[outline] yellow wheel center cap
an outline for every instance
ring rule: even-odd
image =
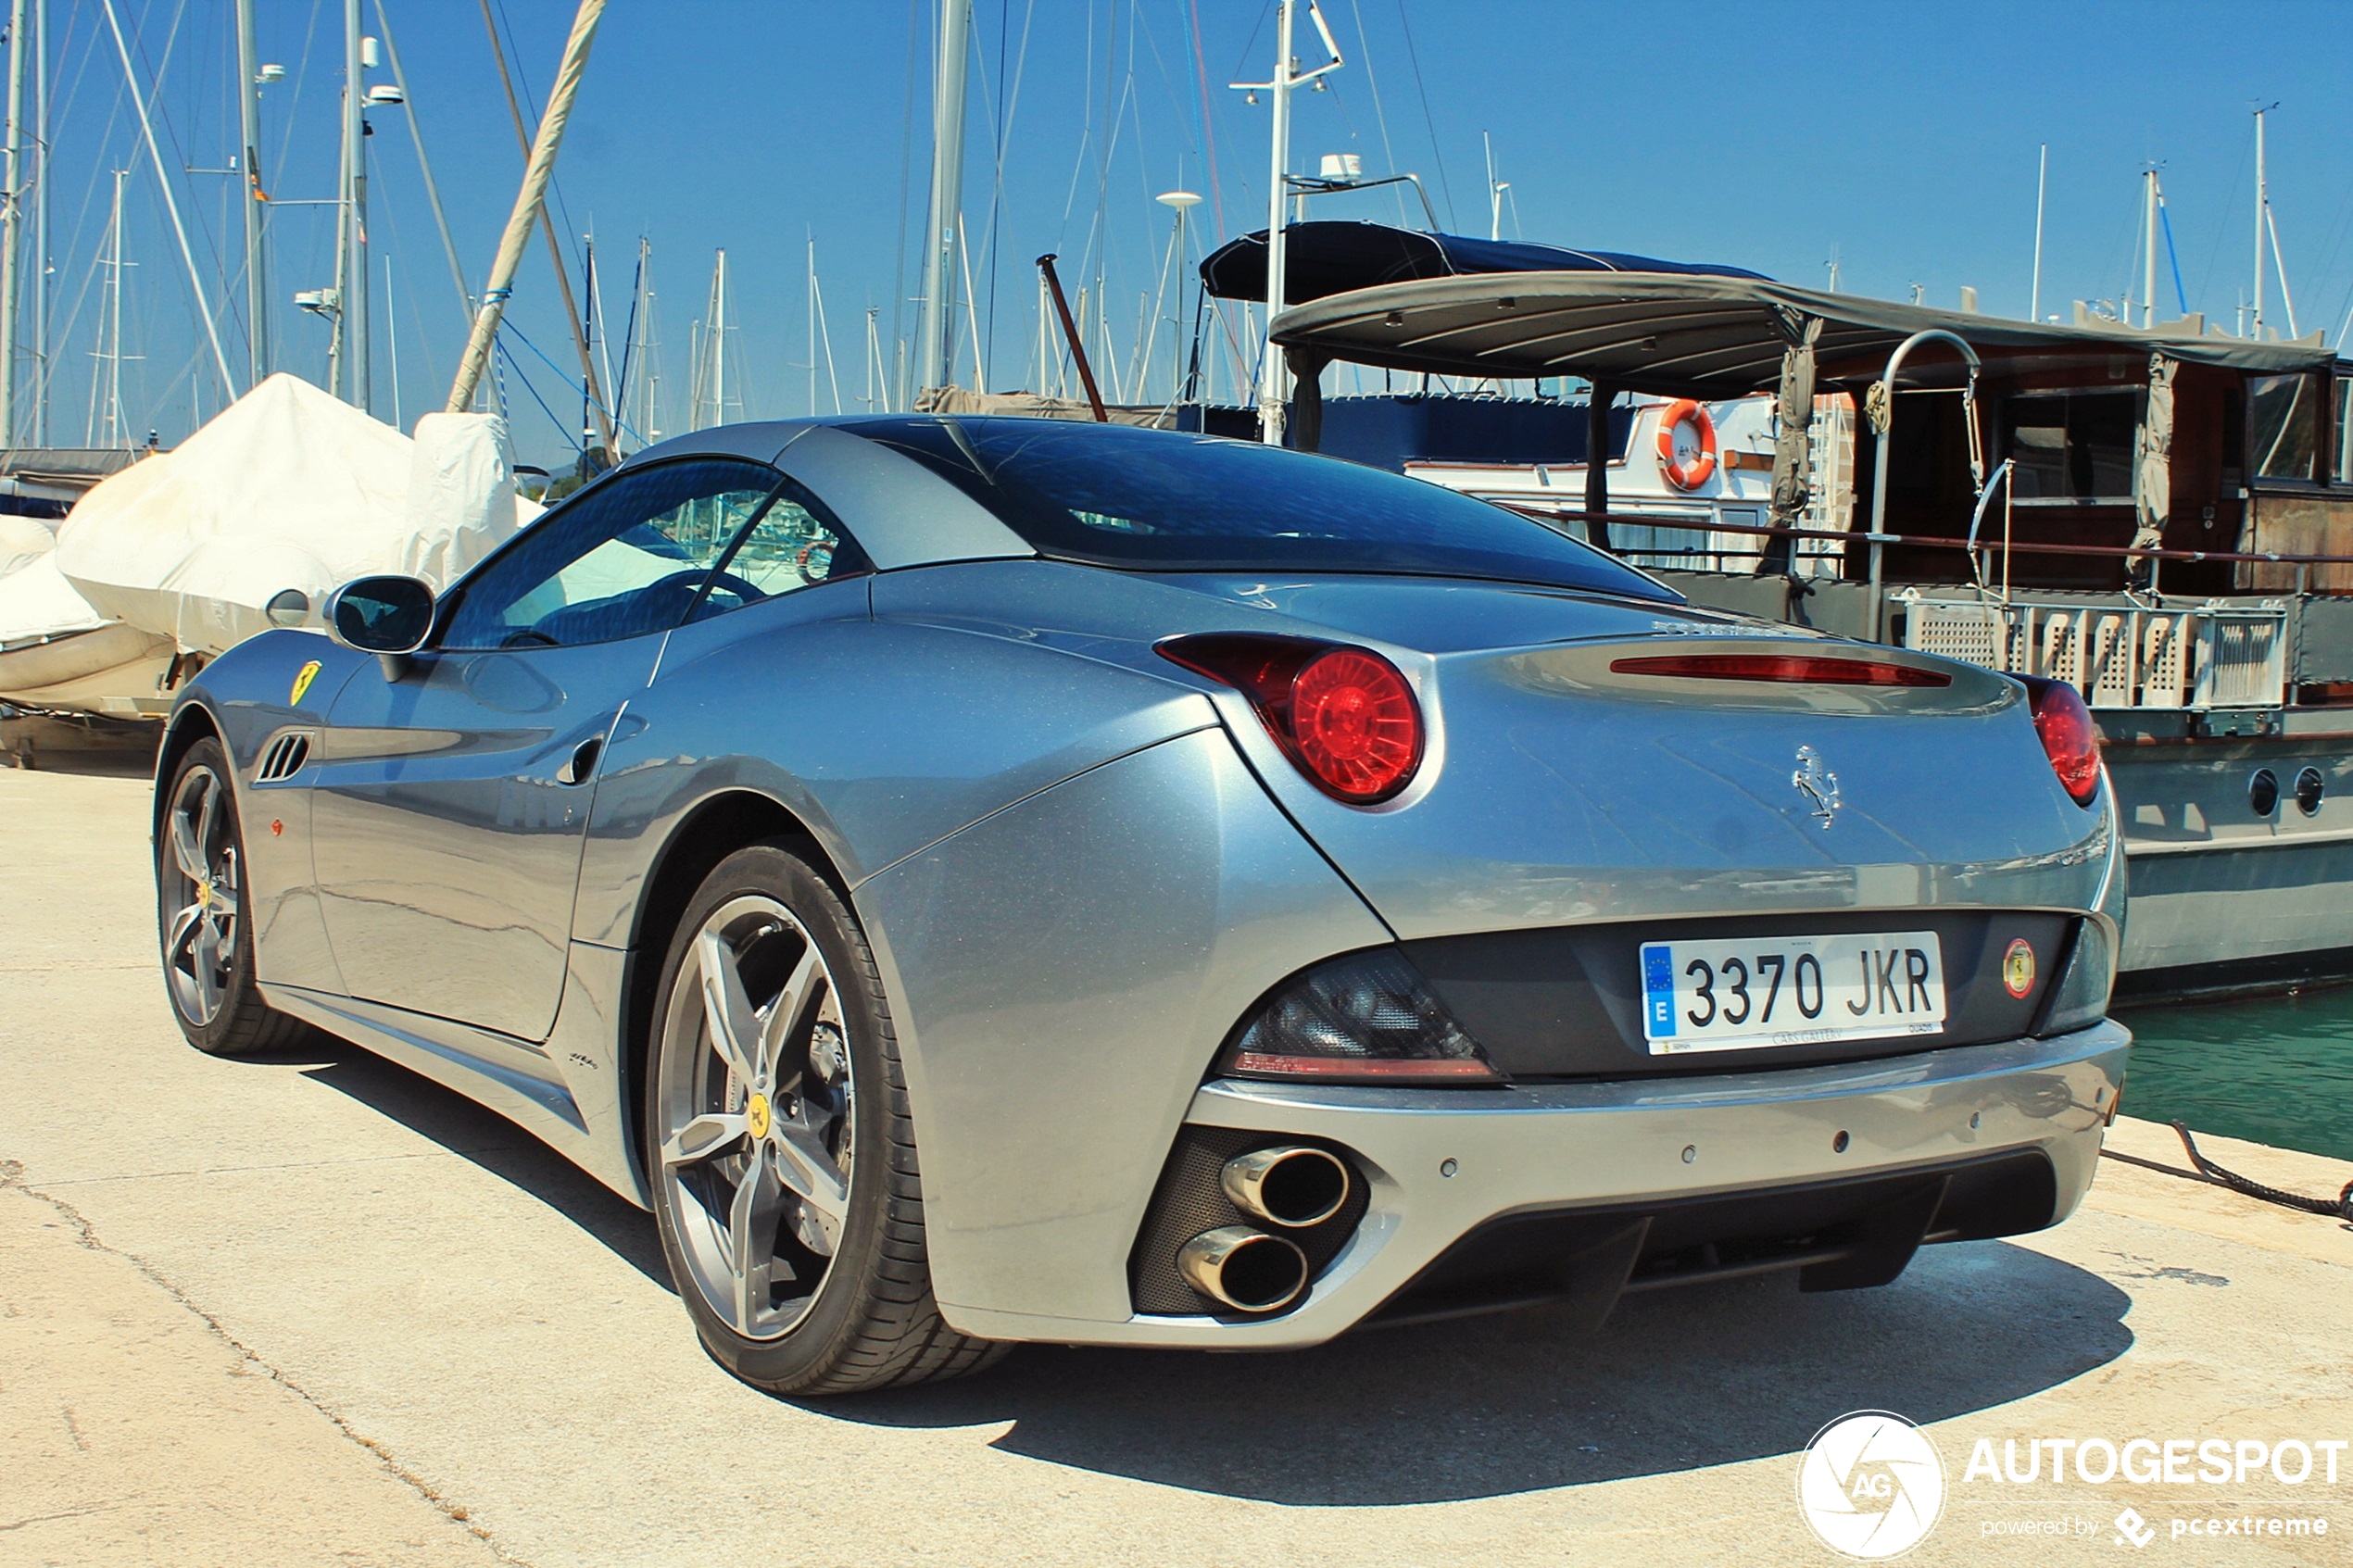
[[[764,1095],[754,1093],[749,1098],[746,1112],[748,1132],[756,1139],[765,1137],[769,1132],[772,1119],[770,1103]]]
[[[196,889],[196,903],[199,908],[208,908],[212,894],[212,885],[208,883],[198,883]]]

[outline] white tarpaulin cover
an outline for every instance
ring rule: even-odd
[[[501,423],[495,416],[434,414],[421,420],[416,441],[288,373],[272,375],[170,452],[148,458],[96,485],[76,504],[59,530],[57,564],[100,613],[176,640],[182,647],[216,654],[271,626],[267,605],[288,588],[304,594],[313,627],[325,596],[341,583],[370,573],[406,572],[441,586],[470,567],[538,508],[514,495]]]
[[[54,552],[44,552],[0,576],[0,647],[94,628],[107,621],[59,572]],[[5,554],[7,546],[0,542],[0,554]]]

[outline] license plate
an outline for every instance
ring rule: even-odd
[[[1947,1015],[1939,939],[1934,932],[1891,933],[1645,943],[1641,949],[1644,993],[1644,1034],[1652,1055],[1928,1035],[1939,1032]]]

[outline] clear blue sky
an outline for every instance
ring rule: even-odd
[[[2228,325],[2253,269],[2251,105],[2271,102],[2271,187],[2300,327],[2338,332],[2353,285],[2353,109],[2343,77],[2353,21],[2334,4],[1769,5],[1679,9],[1611,5],[1325,0],[1349,65],[1300,105],[1292,168],[1353,150],[1371,172],[1419,172],[1451,229],[1486,232],[1484,132],[1510,189],[1504,234],[1738,264],[1816,286],[1835,254],[1845,290],[1951,306],[1972,284],[1988,312],[2026,313],[2038,143],[2051,147],[2044,311],[2127,287],[2144,163],[2160,162],[2189,307]],[[864,394],[865,309],[874,307],[887,358],[894,328],[910,335],[928,146],[929,0],[611,1],[558,177],[567,244],[595,230],[610,332],[620,332],[639,235],[650,238],[669,429],[683,425],[691,327],[704,314],[714,248],[729,250],[745,414],[794,414],[809,407],[806,244],[813,235],[843,404]],[[1182,185],[1221,198],[1196,214],[1200,239],[1264,227],[1267,116],[1224,84],[1268,70],[1272,6],[1264,0],[977,0],[966,222],[993,388],[1034,382],[1035,255],[1060,251],[1068,282],[1101,289],[1125,372],[1170,231],[1155,193]],[[125,385],[132,425],[175,440],[221,399],[101,11],[94,0],[51,0],[56,58],[53,442],[82,439],[110,169],[129,167]],[[480,287],[522,166],[476,0],[385,0],[465,270]],[[371,143],[378,294],[389,253],[404,423],[446,395],[464,321],[421,187],[404,112],[383,110]],[[229,0],[116,0],[148,81],[162,65],[159,128],[168,165],[222,169],[234,144]],[[263,57],[289,68],[267,98],[264,168],[273,196],[330,195],[342,56],[337,4],[258,0]],[[331,281],[330,223],[323,208],[277,212],[274,320],[283,368],[323,375],[325,328],[291,309],[292,292]],[[198,172],[177,177],[202,276],[242,376],[242,287],[229,179]],[[515,357],[560,424],[508,377],[520,445],[540,461],[567,453],[579,395],[518,340]],[[567,0],[495,0],[535,102],[551,76],[572,10]],[[573,363],[544,249],[533,247],[510,320],[560,367]],[[1399,217],[1393,194],[1319,200],[1318,216]],[[388,342],[379,304],[379,413],[391,414]],[[1151,395],[1164,395],[1172,330],[1159,329]]]

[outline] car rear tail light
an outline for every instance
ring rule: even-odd
[[[1392,949],[1377,949],[1322,963],[1287,981],[1259,1006],[1221,1057],[1217,1071],[1224,1075],[1358,1083],[1493,1085],[1504,1081],[1478,1043],[1454,1021],[1411,964]]]
[[[2096,726],[2080,694],[2071,684],[2032,676],[2014,675],[2028,690],[2034,727],[2059,782],[2077,804],[2088,807],[2097,793],[2100,772],[2100,756]]]
[[[1614,660],[1610,668],[1615,673],[1736,681],[1906,687],[1947,687],[1952,678],[1944,672],[1879,660],[1805,655],[1712,654],[1631,658]]]
[[[1367,649],[1293,638],[1245,633],[1215,633],[1170,639],[1156,647],[1169,660],[1241,691],[1287,757],[1323,792],[1349,804],[1370,805],[1392,798],[1410,784],[1423,757],[1426,734],[1418,704],[1405,677],[1389,660]]]

